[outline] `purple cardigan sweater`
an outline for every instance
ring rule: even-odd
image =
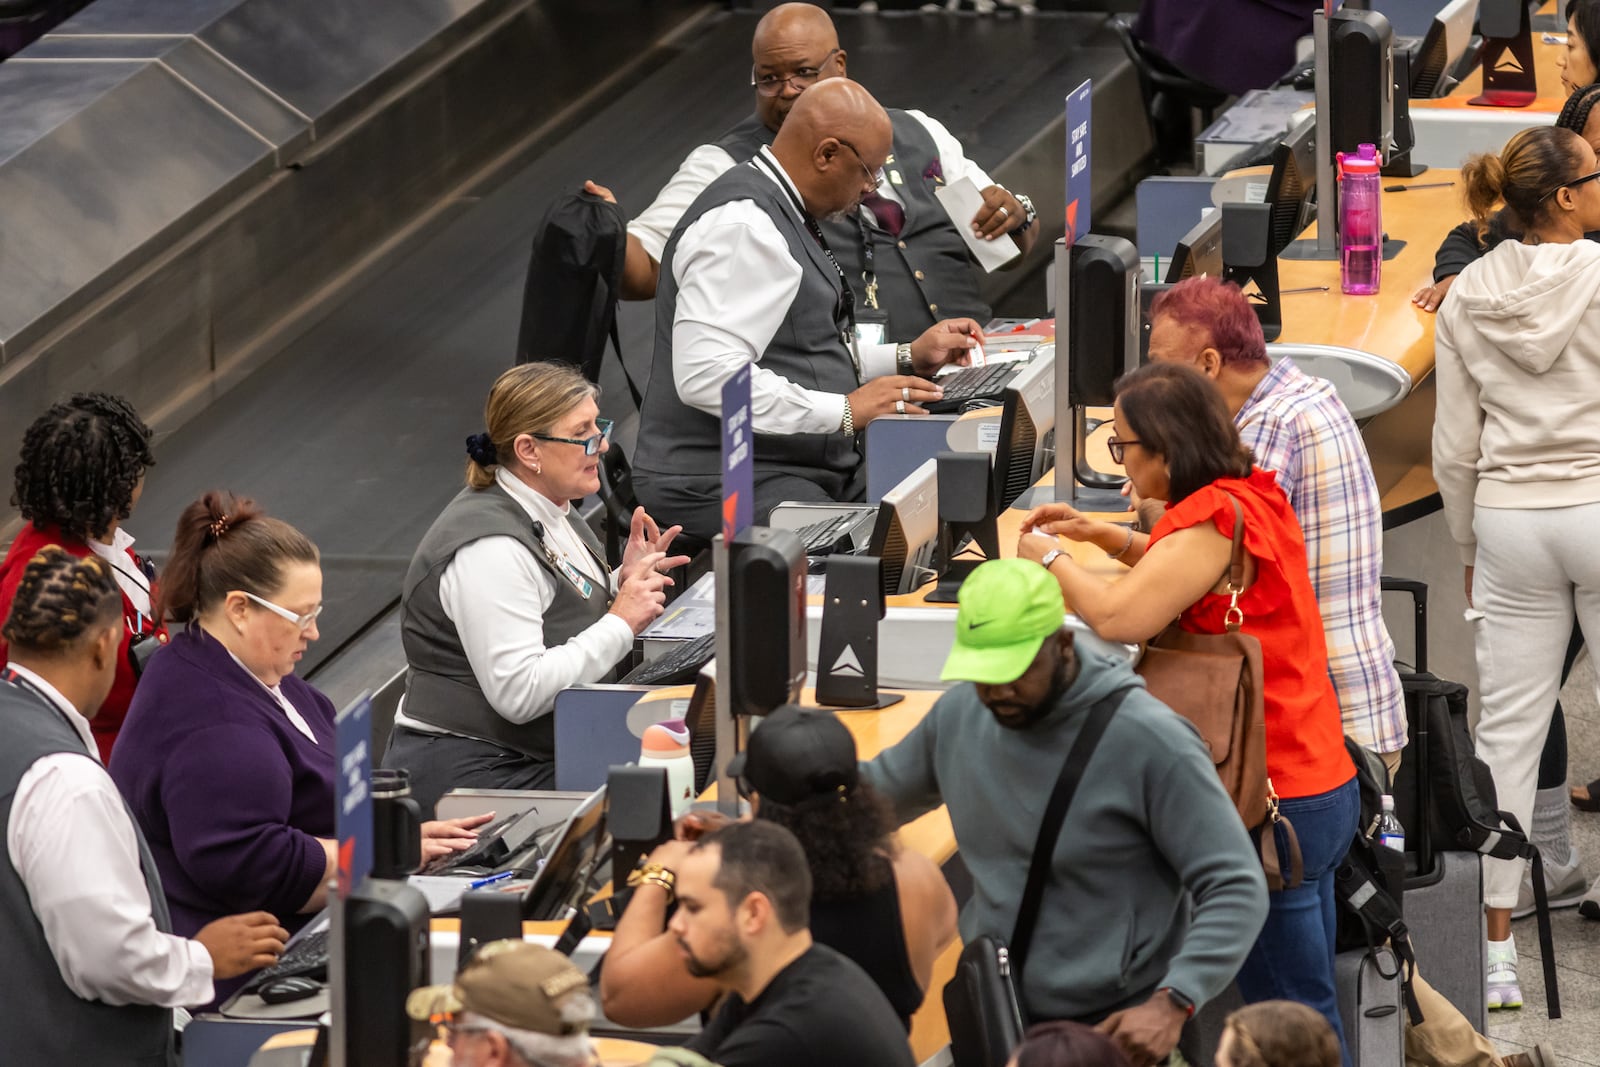
[[[174,932],[187,937],[220,916],[256,910],[272,912],[291,933],[310,917],[296,914],[323,876],[326,855],[317,839],[335,837],[335,709],[327,697],[296,676],[284,677],[280,688],[317,735],[315,744],[291,724],[279,703],[213,638],[191,625],[150,661],[137,689],[109,770],[146,835],[170,906]],[[219,1001],[243,981],[217,983]]]

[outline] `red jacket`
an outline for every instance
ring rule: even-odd
[[[136,681],[128,655],[131,638],[137,632],[155,632],[162,641],[166,640],[165,628],[157,627],[149,616],[140,617],[124,594],[123,601],[125,628],[118,655],[115,679],[111,690],[100,711],[89,720],[102,760],[109,764],[112,746],[123,722],[132,699]],[[28,560],[46,545],[57,544],[76,558],[85,558],[92,554],[87,543],[65,533],[57,526],[40,527],[28,522],[14,540],[0,567],[0,625],[8,617]],[[0,664],[7,659],[8,649],[4,640],[0,638]],[[142,573],[137,556],[129,550],[130,565]],[[157,592],[156,583],[151,579],[151,599],[153,605]]]

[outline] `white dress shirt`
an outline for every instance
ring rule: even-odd
[[[150,584],[146,575],[138,570],[129,554],[135,539],[119,526],[114,532],[112,540],[109,544],[89,539],[87,543],[93,553],[103,559],[112,567],[115,579],[121,591],[137,613],[148,618],[151,614]]]
[[[690,205],[711,181],[740,162],[716,145],[707,143],[694,149],[648,208],[628,224],[628,232],[636,237],[651,257],[659,263],[671,234]],[[949,184],[964,176],[969,177],[980,190],[994,183],[987,173],[966,157],[962,146],[943,124],[916,110],[906,110],[907,114],[924,127],[936,146],[945,183]],[[893,178],[894,164],[884,167],[890,178],[878,191],[881,196],[905,206]],[[904,181],[919,180],[921,175],[902,175]]]
[[[598,681],[631,650],[634,635],[630,625],[610,612],[566,642],[553,648],[546,647],[543,616],[555,599],[558,581],[518,540],[507,536],[490,536],[460,547],[441,575],[439,597],[444,611],[454,624],[478,684],[494,711],[513,723],[522,724],[551,711],[557,694],[566,687]],[[559,507],[500,467],[496,472],[497,482],[531,517],[544,525],[546,545],[593,581],[595,598],[615,589],[615,579],[568,525],[568,507]],[[426,733],[449,733],[405,715],[402,707],[395,724]]]
[[[173,1008],[203,1004],[213,999],[213,963],[207,950],[197,942],[157,930],[131,819],[112,780],[101,765],[88,722],[55,688],[31,670],[13,663],[9,667],[48,697],[67,718],[85,744],[88,754],[56,753],[37,760],[20,778],[6,830],[9,858],[26,889],[66,985],[79,996],[113,1005],[142,1004]]]
[[[752,364],[751,387],[753,426],[757,433],[782,435],[837,432],[842,424],[845,395],[807,389],[760,365],[760,358],[785,319],[800,286],[805,267],[792,256],[787,241],[765,209],[750,200],[738,200],[710,209],[683,232],[671,265],[678,286],[672,353],[674,382],[685,405],[719,416],[722,385],[742,366]],[[895,372],[895,344],[858,345],[862,381]],[[798,199],[798,192],[769,148],[765,146],[749,164]],[[787,209],[799,220],[801,213],[786,195]]]
[[[318,743],[316,736],[302,714],[283,693],[280,685],[268,686],[258,677],[230,650],[225,649],[241,670],[264,688],[284,712],[291,725],[314,744]]]

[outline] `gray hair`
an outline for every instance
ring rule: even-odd
[[[462,1012],[468,1025],[498,1032],[504,1036],[512,1050],[530,1067],[591,1067],[597,1060],[597,1054],[587,1031],[559,1036],[509,1026],[480,1013]],[[572,993],[563,998],[561,1013],[564,1020],[575,1023],[590,1021],[596,1014],[593,998],[585,993]]]

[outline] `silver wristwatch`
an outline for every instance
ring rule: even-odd
[[[896,346],[896,365],[897,373],[901,375],[915,375],[915,370],[912,355],[912,345],[908,342],[902,342]]]
[[[1012,194],[1024,210],[1024,220],[1016,232],[1021,233],[1027,231],[1037,220],[1037,211],[1030,197],[1023,194]]]
[[[1040,560],[1042,566],[1048,570],[1058,558],[1065,554],[1063,549],[1058,547],[1050,550]]]

